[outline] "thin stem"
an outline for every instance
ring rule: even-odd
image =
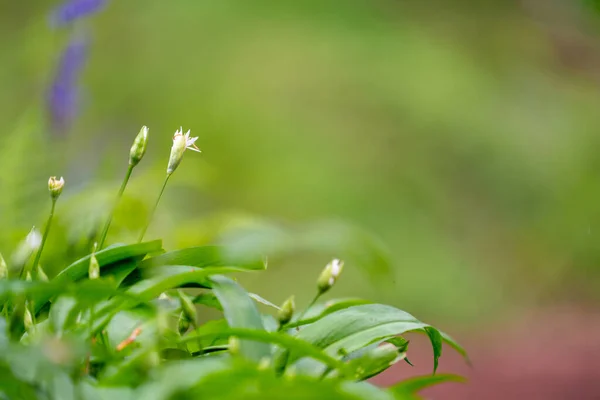
[[[320,297],[322,293],[317,293],[316,295],[306,308],[303,311],[300,315],[297,320],[300,321],[308,311],[309,309],[313,307]]]
[[[109,229],[117,206],[124,192],[133,171],[134,165],[129,164],[126,174],[117,195],[109,215],[105,224],[102,231],[99,242],[98,249],[102,249]]]
[[[159,195],[153,208],[149,216],[149,218],[145,226],[141,232],[139,237],[138,242],[142,241],[148,228],[151,223],[159,203],[161,198],[163,194],[169,179],[171,175],[167,174],[161,189]]]
[[[31,273],[36,270],[41,257],[42,252],[48,236],[53,218],[57,199],[53,197],[52,202],[51,210],[46,224],[41,243],[33,263],[28,269],[26,265],[23,269],[22,278],[26,277],[28,272]]]
[[[319,379],[321,380],[325,379],[325,377],[333,370],[329,365],[323,372],[320,376]]]

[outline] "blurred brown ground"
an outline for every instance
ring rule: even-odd
[[[600,399],[600,312],[591,310],[585,311],[578,307],[566,306],[535,311],[520,321],[512,322],[507,326],[502,325],[490,327],[484,331],[474,332],[469,336],[457,338],[466,346],[473,363],[473,368],[466,366],[460,356],[449,347],[445,347],[440,363],[439,372],[459,374],[468,378],[468,384],[449,383],[425,390],[421,393],[425,399],[463,400],[476,399],[500,400],[511,399],[547,400],[570,399],[585,400]],[[385,373],[373,379],[373,383],[384,386],[388,386],[406,377],[431,373],[431,350],[426,338],[411,334],[409,352],[414,369],[404,363],[399,363]]]

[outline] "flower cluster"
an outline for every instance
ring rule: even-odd
[[[106,5],[107,1],[105,0],[69,0],[55,8],[51,14],[51,23],[55,26],[64,26],[82,18],[86,17],[99,11]]]
[[[74,32],[61,56],[53,81],[50,85],[48,99],[48,108],[54,132],[64,132],[68,130],[79,111],[79,97],[78,80],[86,60],[88,49],[88,41],[78,32]],[[107,0],[68,0],[54,9],[50,14],[51,24],[55,26],[67,26],[97,12],[106,5]]]
[[[79,78],[87,57],[88,47],[87,39],[75,37],[70,42],[61,56],[53,81],[50,87],[48,99],[48,106],[52,121],[53,129],[60,131],[66,131],[78,112],[79,94],[78,84]]]

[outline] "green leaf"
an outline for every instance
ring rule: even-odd
[[[222,311],[223,309],[215,294],[213,293],[201,293],[193,298],[193,303],[197,304],[201,304],[211,308],[214,308]],[[279,307],[258,295],[253,293],[248,294],[255,302],[266,305],[279,310]]]
[[[160,251],[162,248],[161,240],[153,241],[124,246],[113,246],[97,252],[95,254],[101,269],[105,268],[111,265],[127,259],[144,257],[147,254]],[[67,284],[71,282],[77,281],[87,276],[89,265],[90,257],[89,255],[72,264],[59,273],[50,283],[57,285]],[[36,313],[49,301],[52,295],[42,293],[32,298],[35,307]]]
[[[248,296],[258,303],[269,306],[270,307],[277,309],[275,310],[280,310],[280,307],[276,305],[265,299],[257,294],[251,293],[249,293]]]
[[[69,317],[73,311],[76,308],[77,302],[75,298],[70,296],[60,296],[53,304],[50,309],[49,318],[51,324],[55,332],[60,335],[65,330],[67,322],[70,318]]]
[[[379,388],[374,385],[367,382],[350,382],[346,381],[339,386],[341,391],[353,396],[358,399],[373,400],[404,400],[404,398],[395,397],[388,392],[383,390]],[[407,397],[406,400],[413,400],[413,397]]]
[[[239,285],[229,278],[222,276],[213,276],[211,279],[213,292],[217,297],[223,308],[225,317],[230,327],[235,328],[248,328],[258,330],[265,330],[262,318],[255,305],[247,292]],[[269,346],[264,343],[258,343],[246,341],[242,341],[240,349],[242,354],[248,358],[255,361],[259,361],[264,357],[270,356],[271,352]]]
[[[128,289],[127,292],[138,296],[144,300],[148,301],[159,296],[162,293],[170,289],[180,288],[194,286],[206,287],[210,276],[224,273],[235,272],[236,269],[228,267],[215,267],[201,268],[185,266],[169,266],[159,270],[155,275],[136,284]]]
[[[193,334],[187,335],[181,339],[181,343],[191,342],[200,339],[204,339],[211,338],[215,336],[235,336],[242,339],[246,339],[279,345],[287,349],[292,350],[301,357],[310,357],[322,362],[329,367],[334,368],[347,373],[348,369],[344,363],[337,359],[328,355],[315,346],[302,340],[297,339],[293,336],[278,332],[267,332],[262,330],[258,330],[241,328],[230,328],[225,330],[216,329],[213,331],[205,330],[198,334]]]
[[[411,315],[393,307],[377,304],[369,304],[347,308],[330,314],[301,330],[296,336],[326,350],[330,354],[337,354],[341,349],[346,353],[350,353],[376,341],[385,339],[412,330],[422,329],[428,325],[421,322]]]
[[[228,358],[220,357],[210,357],[191,360],[174,361],[167,363],[159,370],[155,379],[149,381],[138,388],[136,392],[136,398],[147,400],[158,400],[169,399],[176,394],[192,387],[206,376],[230,369],[232,364]]]
[[[385,340],[385,342],[390,343],[396,346],[397,347],[399,352],[403,353],[407,351],[408,347],[409,341],[400,336],[398,336]]]
[[[133,258],[124,260],[105,266],[101,271],[101,277],[105,279],[110,277],[118,288],[130,275],[138,266],[142,256]]]
[[[140,264],[140,268],[147,268],[171,265],[182,265],[205,268],[206,267],[236,267],[240,270],[262,270],[266,269],[266,263],[262,260],[248,257],[244,257],[223,246],[203,246],[199,247],[194,247],[168,252],[159,256],[150,258],[144,261]]]
[[[471,361],[465,349],[459,344],[449,335],[441,331],[439,331],[444,342],[445,342],[449,345],[456,351],[463,356],[468,365],[472,365]]]
[[[109,369],[108,367],[99,378],[99,382],[103,385],[114,386],[133,386],[145,380],[149,369],[153,366],[154,362],[151,360],[155,357],[159,357],[155,349],[146,347],[134,349],[130,354],[119,363],[111,365]]]
[[[158,270],[156,274],[150,278],[141,281],[134,285],[123,293],[128,296],[138,300],[128,300],[121,298],[114,298],[95,311],[97,319],[94,324],[94,332],[100,331],[109,321],[112,316],[119,310],[123,310],[134,307],[144,302],[148,302],[156,298],[162,293],[174,288],[188,287],[194,285],[203,287],[207,280],[212,275],[236,271],[228,267],[200,268],[185,266],[170,266]]]
[[[78,388],[79,392],[81,395],[81,399],[90,400],[133,400],[137,398],[134,395],[134,390],[128,387],[111,387],[101,386],[85,380],[79,383]]]
[[[0,398],[30,400],[39,399],[35,386],[19,379],[14,375],[10,366],[3,363],[0,364]]]
[[[201,325],[200,327],[184,336],[185,339],[176,339],[179,340],[185,340],[185,343],[189,352],[192,353],[202,352],[206,348],[215,345],[222,345],[227,344],[229,336],[226,334],[221,334],[221,332],[225,332],[229,327],[226,320],[222,319],[217,320],[211,320]],[[194,340],[188,340],[189,337],[194,337]]]
[[[439,358],[442,354],[442,336],[438,330],[430,326],[424,328],[425,331],[429,338],[433,349],[434,359],[434,367],[433,371],[434,375],[437,370]]]
[[[206,306],[212,308],[222,311],[223,309],[221,305],[216,296],[214,293],[201,293],[193,298],[193,300],[192,300],[194,304],[201,304]]]
[[[96,252],[95,255],[101,268],[108,266],[112,264],[126,259],[146,256],[147,254],[157,252],[162,250],[162,241],[156,240],[157,241],[146,242],[129,245],[124,245],[112,246],[103,250]],[[90,255],[88,255],[70,265],[58,274],[52,281],[63,282],[75,281],[87,277],[90,259]]]
[[[336,299],[330,300],[323,304],[318,304],[312,307],[305,318],[300,321],[295,320],[286,325],[287,329],[305,325],[310,324],[334,312],[347,308],[359,305],[372,304],[372,302],[363,299],[355,298],[344,298],[342,299]]]
[[[462,383],[466,382],[466,378],[453,374],[437,374],[439,375],[424,376],[420,376],[407,379],[388,388],[389,392],[390,392],[397,396],[400,395],[414,395],[419,391],[428,387],[447,382],[455,382]]]
[[[222,400],[252,400],[275,399],[301,400],[312,399],[335,400],[389,400],[394,399],[389,393],[372,385],[364,384],[341,384],[336,380],[320,380],[305,376],[289,374],[282,379],[270,370],[260,370],[251,365],[244,365],[239,363],[226,370],[204,376],[191,390],[181,392],[179,398]]]
[[[359,380],[365,380],[377,375],[384,371],[399,361],[405,358],[406,354],[397,352],[395,358],[385,359],[375,357],[373,351],[369,351],[359,357],[352,360],[347,364],[354,370],[354,379]]]
[[[342,351],[347,354],[372,343],[399,335],[409,331],[422,331],[429,326],[407,313],[394,307],[378,304],[370,304],[351,307],[338,311],[326,316],[301,330],[296,336],[323,349],[330,355],[335,355]],[[439,349],[434,344],[434,357],[440,353]],[[298,358],[291,357],[290,362]]]

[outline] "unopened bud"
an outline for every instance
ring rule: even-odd
[[[188,330],[190,326],[190,321],[183,311],[180,315],[178,323],[178,331],[180,335],[181,335],[185,334]]]
[[[53,176],[49,178],[48,184],[48,188],[53,199],[57,199],[59,197],[63,190],[65,182],[62,176],[59,180],[54,176]]]
[[[24,243],[23,241],[23,246],[31,253],[32,253],[38,250],[41,245],[42,240],[42,236],[38,230],[34,227],[33,226],[31,230],[26,237]]]
[[[390,343],[386,343],[369,351],[360,357],[350,361],[355,367],[355,380],[364,380],[369,378],[388,368],[406,356],[406,353],[399,352],[396,346]]]
[[[285,370],[284,375],[283,373],[283,378],[289,381],[294,379],[296,377],[297,373],[297,369],[295,365],[289,365]]]
[[[295,309],[294,296],[290,296],[283,304],[281,308],[278,313],[278,318],[280,326],[282,326],[290,322],[293,316]]]
[[[130,150],[129,164],[133,166],[137,165],[143,157],[145,153],[147,148],[148,128],[144,125],[136,137]]]
[[[197,320],[197,312],[195,307],[192,301],[185,293],[178,289],[177,293],[180,299],[181,307],[183,313],[187,318],[192,325],[195,325]]]
[[[49,279],[47,275],[42,268],[41,265],[38,264],[37,269],[37,276],[38,280],[46,282],[50,280]]]
[[[8,267],[4,259],[0,253],[0,280],[5,279],[8,277]]]
[[[240,341],[237,337],[233,336],[232,335],[229,339],[229,344],[228,348],[231,355],[238,355],[240,352],[240,345],[241,347]]]
[[[30,272],[28,271],[25,276],[25,281],[31,282],[32,280],[32,276]]]
[[[28,331],[32,329],[34,325],[33,322],[33,318],[31,313],[28,307],[26,305],[23,318],[23,322],[25,330]]]
[[[268,370],[271,366],[271,359],[268,357],[262,357],[259,362],[258,366],[258,370]]]
[[[322,272],[318,279],[317,283],[317,287],[320,294],[322,294],[329,290],[335,283],[342,271],[344,263],[338,259],[334,259],[328,264]]]
[[[100,275],[100,267],[97,259],[95,255],[95,253],[92,253],[90,257],[90,261],[89,265],[88,274],[90,280],[98,279]]]
[[[385,343],[373,349],[370,353],[370,356],[374,359],[391,364],[392,364],[396,361],[400,354],[400,353],[395,345],[389,343]]]
[[[11,258],[11,267],[18,270],[24,266],[32,254],[39,249],[42,241],[42,237],[38,230],[34,226],[24,240],[19,243],[17,249],[14,253]]]
[[[173,142],[170,154],[167,171],[168,175],[172,174],[176,169],[180,163],[183,157],[186,147],[187,142],[186,138],[183,134],[182,129],[176,131],[173,138]]]

